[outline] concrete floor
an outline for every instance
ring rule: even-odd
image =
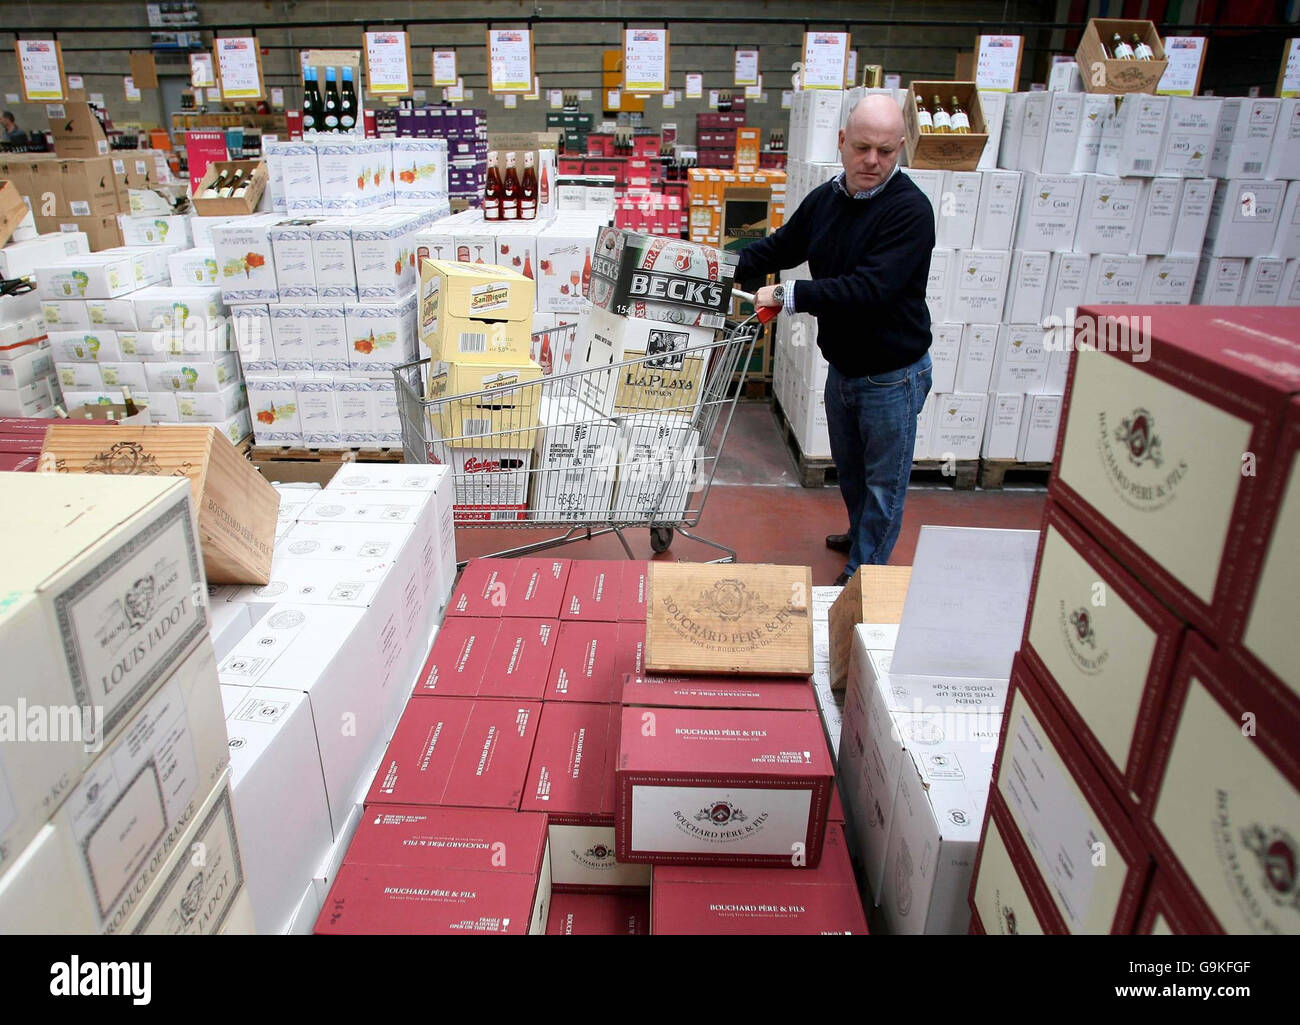
[[[847,517],[837,486],[808,490],[799,486],[794,460],[785,445],[769,401],[739,403],[695,533],[737,549],[739,561],[810,565],[815,585],[829,585],[843,568],[844,558],[824,547],[824,535],[846,531]],[[924,524],[1038,529],[1047,495],[1044,487],[996,491],[958,491],[947,485],[911,487],[907,500],[903,527],[890,563],[911,565],[920,526]],[[457,550],[460,559],[489,554],[564,533],[556,529],[505,529],[499,528],[457,528]],[[636,557],[705,562],[719,553],[685,538],[675,538],[669,551],[657,557],[652,553],[646,528],[627,528],[625,535]],[[625,554],[616,537],[608,535],[554,549],[554,555],[573,558],[622,558]]]

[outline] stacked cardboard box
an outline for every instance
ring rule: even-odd
[[[120,246],[123,242],[117,220],[119,214],[130,212],[129,196],[124,179],[116,172],[113,159],[107,155],[76,158],[62,158],[52,155],[10,155],[0,166],[0,178],[7,179],[28,202],[40,233],[75,231],[85,233],[93,252]]]
[[[1300,249],[1295,214],[1300,197],[1300,101],[1105,95],[1063,90],[1007,95],[980,93],[990,136],[977,171],[906,170],[935,208],[937,241],[929,274],[934,382],[918,426],[915,458],[975,458],[1049,462],[1059,424],[1069,352],[1090,340],[1077,336],[1076,312],[1083,303],[1170,305],[1294,305],[1300,302]],[[826,365],[815,351],[815,321],[806,317],[801,330],[779,324],[773,386],[807,455],[829,456],[818,409]],[[791,120],[790,202],[793,209],[813,187],[839,173],[836,135],[854,101],[869,90],[850,90],[832,117],[836,94],[797,97]],[[1109,339],[1138,348],[1146,342],[1145,327],[1122,316],[1106,322]]]
[[[9,547],[4,558],[15,596],[0,617],[8,666],[3,687],[6,707],[25,709],[16,720],[31,733],[0,748],[10,804],[0,837],[0,928],[9,933],[185,933],[252,932],[252,907],[230,803],[227,740],[206,609],[202,559],[188,481],[166,477],[3,473],[0,478]],[[196,843],[207,851],[200,873],[190,859]]]
[[[689,172],[688,211],[688,233],[692,241],[716,246],[733,251],[748,241],[777,228],[784,222],[788,189],[786,172],[777,170],[748,171],[694,168]]]
[[[338,846],[347,847],[377,759],[392,735],[451,591],[456,565],[450,477],[444,467],[346,464],[324,489],[281,487],[281,509],[270,581],[266,586],[215,588],[208,599],[214,638],[222,653],[217,665],[226,726],[231,738],[231,791],[258,932],[275,933],[289,930],[304,900],[320,909],[317,883]],[[287,786],[296,796],[291,809],[283,805]]]
[[[1281,583],[1293,563],[1297,433],[1296,351],[1300,321],[1287,310],[1211,308],[1162,311],[1152,318],[1151,360],[1142,363],[1121,352],[1082,350],[1075,354],[1038,555],[1029,618],[1013,674],[980,863],[970,893],[974,926],[985,932],[1295,932],[1300,926],[1295,904],[1283,896],[1290,884],[1270,866],[1285,863],[1294,844],[1287,830],[1300,806],[1300,782],[1291,756],[1300,727],[1294,633],[1285,622]],[[1103,318],[1102,308],[1084,307],[1084,324]]]

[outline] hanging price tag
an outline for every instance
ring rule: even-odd
[[[140,102],[142,98],[141,90],[136,86],[132,76],[125,76],[123,80],[125,99],[128,102]]]
[[[702,73],[687,73],[685,76],[685,98],[690,99],[698,99],[703,96]]]
[[[563,90],[559,89],[550,89],[548,93],[549,106],[553,109],[563,109]]]
[[[511,93],[502,96],[505,108],[510,109],[516,108],[518,104],[518,94]]]
[[[1291,98],[1300,96],[1300,38],[1296,38],[1287,41],[1285,48],[1276,90],[1276,96],[1283,98]]]
[[[18,40],[15,44],[20,73],[20,83],[24,101],[34,103],[63,101],[66,97],[66,86],[60,44],[55,40]]]
[[[68,89],[72,92],[84,91],[84,80],[82,75],[68,74],[67,77]]]
[[[524,99],[535,101],[540,99],[541,94],[539,77],[535,75],[533,79],[533,88],[529,93],[525,94]]]
[[[530,91],[535,77],[532,31],[527,30],[488,30],[489,92],[503,92],[526,93]]]
[[[255,37],[217,37],[213,44],[216,69],[223,99],[228,100],[256,100],[264,98],[263,76],[259,46]]]
[[[1198,94],[1205,57],[1207,40],[1203,37],[1167,37],[1162,40],[1168,65],[1156,89],[1157,94],[1191,97]]]
[[[850,34],[845,32],[805,32],[804,37],[802,79],[804,89],[831,89],[840,90],[844,88]]]
[[[1017,90],[1023,47],[1023,37],[1018,35],[979,35],[977,39],[975,55],[975,80],[978,89],[987,91],[1012,92]]]
[[[450,102],[459,102],[465,99],[465,91],[463,83],[463,79],[459,79],[457,83],[444,89],[444,98]]]
[[[719,90],[709,90],[708,99],[709,106],[716,109],[719,104]]]
[[[191,53],[190,58],[190,76],[191,86],[195,88],[209,88],[216,85],[215,72],[212,55],[207,53]]]
[[[606,104],[605,109],[610,110],[621,110],[621,95],[619,90],[608,90],[606,94]]]
[[[755,48],[744,48],[735,50],[734,57],[734,69],[733,84],[737,86],[745,86],[757,84],[759,69],[759,50]]]
[[[433,49],[432,54],[432,68],[433,86],[438,87],[446,87],[455,86],[458,80],[456,51],[452,49]]]
[[[793,101],[793,90],[783,90],[781,94],[781,109],[792,109]]]
[[[853,88],[856,84],[857,79],[858,57],[858,52],[851,49],[848,53],[847,69],[845,77],[845,88]]]
[[[284,89],[281,87],[272,87],[270,91],[271,95],[271,106],[275,109],[283,109],[284,105]]]
[[[753,99],[757,100],[761,95],[762,91],[762,76],[760,73],[758,83],[752,86],[747,86],[744,91],[744,94],[747,99]]]
[[[409,35],[405,32],[365,32],[364,36],[367,86],[371,95],[378,97],[399,97],[409,95],[413,88],[411,69]]]
[[[664,93],[669,89],[669,33],[666,28],[656,29],[639,28],[624,30],[623,67],[623,90],[641,94]]]
[[[669,90],[663,94],[663,107],[666,109],[670,109],[675,107],[676,103],[675,95],[673,91]]]

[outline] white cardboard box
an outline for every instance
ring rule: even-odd
[[[984,392],[971,395],[950,393],[937,396],[933,417],[931,448],[937,458],[977,459],[983,436],[984,420],[987,409],[988,395]]]
[[[211,286],[219,283],[215,251],[212,247],[189,249],[169,254],[168,263],[170,282],[173,287]]]
[[[1222,179],[1257,179],[1263,177],[1265,168],[1269,162],[1275,134],[1282,114],[1282,100],[1262,97],[1228,97],[1220,101],[1220,114],[1208,169],[1209,174]]]
[[[325,299],[355,300],[357,296],[357,287],[351,229],[357,218],[332,217],[315,223],[311,226],[313,259],[318,297]]]
[[[1071,172],[1077,174],[1096,172],[1103,133],[1107,120],[1115,105],[1115,96],[1103,93],[1084,93],[1083,104],[1078,136],[1075,143],[1074,156]]]
[[[1240,305],[1248,306],[1257,305],[1279,305],[1286,261],[1275,257],[1257,257],[1248,261],[1241,296]]]
[[[1041,395],[1028,395],[1026,410],[1022,423],[1017,449],[1017,459],[1021,462],[1050,462],[1053,458],[1063,399],[1061,395]]]
[[[1168,254],[1200,256],[1218,183],[1214,178],[1184,180],[1175,227]]]
[[[1032,92],[1025,95],[1022,107],[1017,162],[1015,166],[1019,170],[1037,174],[1041,172],[1048,120],[1051,107],[1051,95],[1045,92]]]
[[[982,182],[971,248],[987,250],[1003,250],[1011,248],[1015,233],[1015,227],[1019,206],[1022,175],[1013,171],[993,171],[981,171]]]
[[[1218,258],[1205,255],[1200,258],[1193,290],[1193,303],[1205,305],[1239,305],[1245,279],[1247,259],[1241,258]]]
[[[620,434],[618,425],[575,398],[557,399],[542,397],[539,410],[540,422],[534,462],[535,471],[530,507],[535,510],[546,510],[544,516],[535,518],[584,521],[610,507],[619,455],[617,442]]]
[[[971,248],[981,199],[982,171],[949,171],[944,173],[940,205],[937,210],[937,224],[936,247],[962,250]]]
[[[1060,91],[1048,93],[1043,153],[1038,167],[1033,169],[1049,174],[1073,173],[1077,149],[1081,136],[1084,98],[1087,94],[1081,92],[1067,92]]]
[[[1026,175],[1022,184],[1020,205],[1015,232],[1015,248],[1035,251],[1069,252],[1073,245],[1081,207],[1084,179],[1075,175],[1040,175]]]
[[[1144,181],[1134,178],[1123,179],[1098,175],[1087,175],[1084,187],[1074,246],[1074,251],[1082,253],[1130,253],[1140,228],[1141,200]]]
[[[996,357],[999,325],[967,325],[963,333],[956,371],[954,391],[972,394],[988,391]]]
[[[274,225],[269,232],[273,252],[279,299],[283,301],[314,299],[318,296],[314,267],[311,222],[306,220],[289,220]]]
[[[1300,177],[1300,98],[1282,99],[1279,116],[1263,177],[1270,179],[1288,178],[1294,180]]]
[[[1185,305],[1191,302],[1199,262],[1197,258],[1190,256],[1153,256],[1147,258],[1139,291],[1138,303],[1142,305]]]
[[[1288,188],[1273,245],[1269,255],[1286,259],[1300,258],[1300,182],[1292,181]]]
[[[1009,393],[1013,392],[1036,394],[1047,390],[1049,364],[1052,353],[1044,344],[1044,330],[1040,324],[1004,324],[999,333],[997,352],[989,391],[997,393]]]
[[[1091,260],[1088,282],[1085,292],[1085,302],[1101,304],[1120,304],[1129,305],[1137,303],[1146,257],[1133,255],[1097,254]]]
[[[933,322],[948,320],[947,311],[948,299],[958,254],[954,250],[934,249],[931,254],[926,290],[926,301]]]
[[[1134,176],[1155,177],[1161,158],[1170,97],[1138,93],[1125,95],[1111,124],[1113,132],[1103,134],[1097,167],[1098,173],[1123,177]]]
[[[1017,250],[1013,252],[1008,277],[1008,288],[1003,313],[1005,319],[1011,323],[1041,322],[1047,301],[1053,253]]]
[[[1235,179],[1223,182],[1215,194],[1205,235],[1204,254],[1216,257],[1252,257],[1270,252],[1279,224],[1287,190],[1287,182],[1246,179]]]
[[[1141,200],[1140,227],[1135,236],[1135,244],[1132,251],[1144,255],[1164,255],[1170,252],[1175,228],[1177,223],[1183,187],[1182,178],[1163,177],[1145,180]]]
[[[981,456],[988,459],[1015,459],[1017,455],[1020,427],[1026,404],[1026,396],[1019,393],[990,395],[983,445]]]
[[[293,900],[307,884],[334,842],[310,701],[301,690],[222,686],[222,696],[226,703],[226,728],[230,741],[231,775],[230,782],[241,855],[258,931],[264,935],[285,930],[295,909]],[[286,793],[292,793],[294,800],[284,801]]]
[[[945,392],[954,391],[964,329],[963,325],[948,323],[932,323],[931,328],[931,344],[929,352],[932,363],[931,392]]]
[[[278,289],[270,231],[280,216],[273,214],[264,214],[233,220],[212,229],[212,243],[215,253],[223,300],[230,304],[278,300]]]
[[[961,250],[958,255],[948,301],[948,315],[950,320],[970,324],[996,324],[1001,323],[1011,254],[1006,251],[976,250]]]
[[[1183,177],[1203,177],[1211,173],[1211,160],[1218,128],[1221,104],[1226,101],[1208,97],[1175,97],[1170,97],[1161,157],[1156,169],[1156,174]]]
[[[1004,111],[1008,93],[981,90],[979,93],[981,106],[985,119],[988,139],[977,166],[982,171],[994,171],[1000,166],[998,161],[1004,118]]]

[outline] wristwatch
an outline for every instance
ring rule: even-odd
[[[776,305],[783,305],[785,298],[785,289],[783,284],[778,284],[773,287],[772,298]]]

